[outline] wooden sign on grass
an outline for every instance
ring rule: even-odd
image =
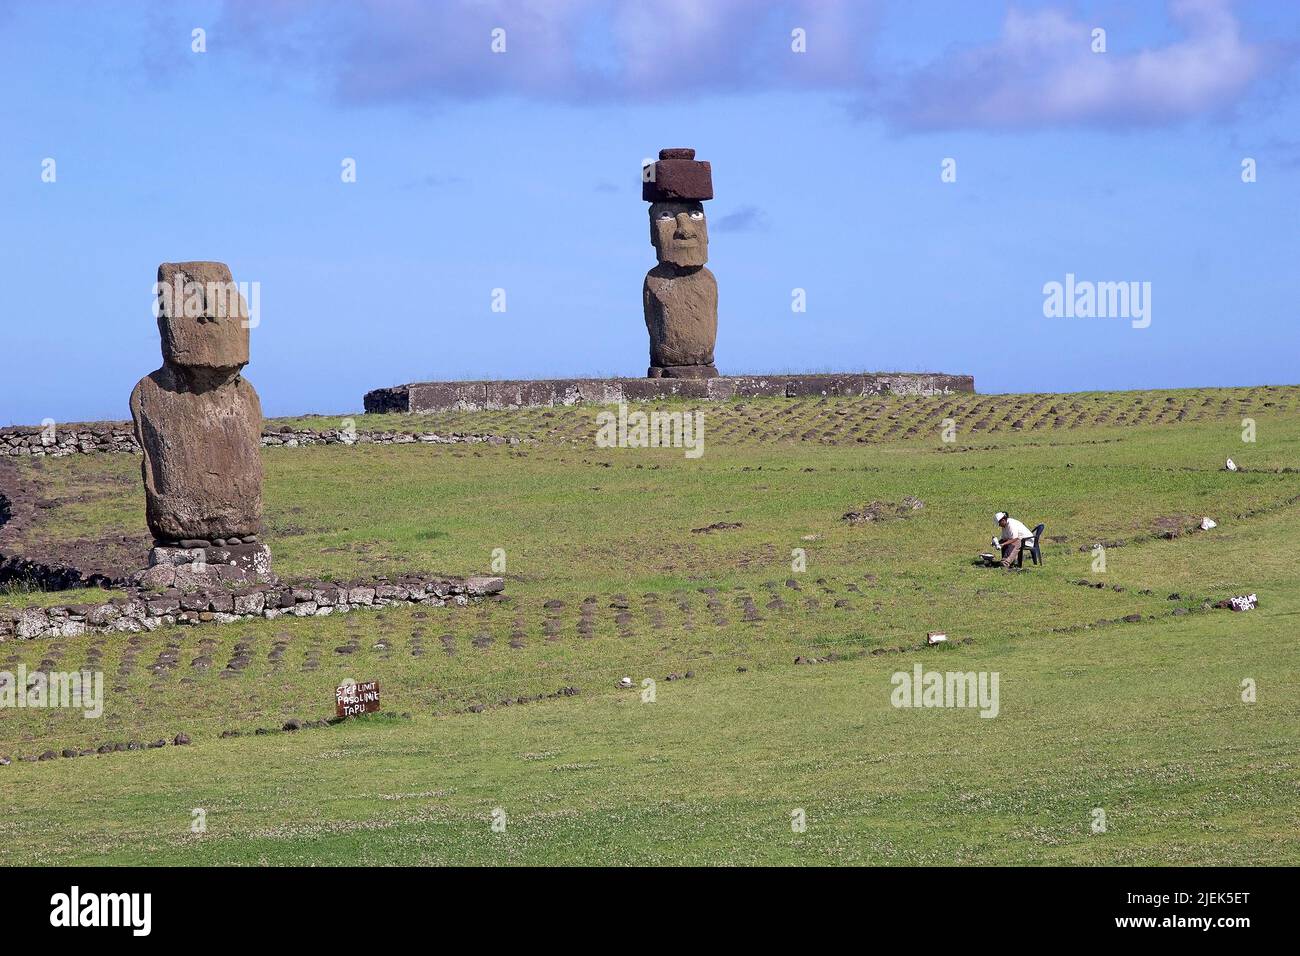
[[[346,717],[380,711],[380,693],[378,681],[371,681],[364,683],[346,683],[336,688],[337,716]]]

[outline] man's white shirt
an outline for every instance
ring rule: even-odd
[[[1020,520],[1013,518],[1008,518],[1006,527],[1002,528],[999,540],[1004,541],[1015,539],[1022,539],[1032,537],[1032,533]]]

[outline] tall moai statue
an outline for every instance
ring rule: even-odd
[[[262,413],[258,394],[241,373],[251,357],[248,307],[226,264],[215,262],[184,262],[159,265],[157,318],[162,344],[163,366],[138,382],[129,399],[136,437],[143,451],[142,473],[146,496],[146,521],[155,538],[149,569],[185,566],[193,584],[240,583],[270,577],[270,553],[260,539],[263,523],[261,438]],[[156,573],[147,583],[171,585]]]
[[[719,374],[713,362],[717,330],[717,284],[712,272],[706,267],[708,248],[707,222],[701,202],[713,198],[710,162],[694,160],[694,148],[661,149],[658,161],[647,167],[643,175],[643,199],[650,203],[650,236],[659,264],[647,273],[643,287],[644,316],[650,340],[649,378],[712,378]]]

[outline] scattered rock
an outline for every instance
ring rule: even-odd
[[[1251,594],[1235,596],[1216,603],[1213,607],[1237,611],[1245,611],[1257,609],[1257,597],[1255,593],[1249,593]]]
[[[704,527],[691,529],[691,533],[701,534],[702,533],[711,533],[715,531],[737,529],[743,527],[742,523],[717,522]]]

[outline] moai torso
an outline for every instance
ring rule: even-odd
[[[644,315],[650,339],[650,359],[652,368],[705,367],[713,365],[717,326],[717,283],[710,270],[703,266],[692,269],[682,269],[670,264],[662,263],[647,273],[643,288]]]
[[[261,531],[263,470],[260,449],[262,414],[259,397],[251,384],[237,374],[215,386],[197,389],[166,365],[140,381],[131,394],[131,410],[139,443],[144,451],[142,471],[146,495],[146,522],[157,540],[177,542],[187,539],[215,540],[256,535]]]

